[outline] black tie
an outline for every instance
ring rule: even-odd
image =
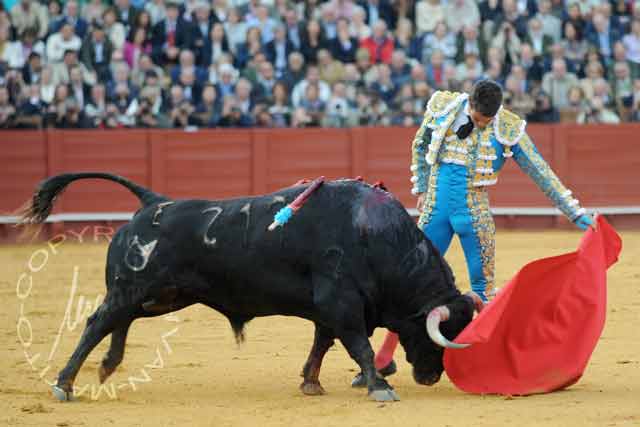
[[[471,133],[474,127],[473,121],[472,121],[470,116],[467,115],[467,119],[468,119],[467,123],[461,126],[456,132],[457,135],[460,140],[464,139],[468,137]]]

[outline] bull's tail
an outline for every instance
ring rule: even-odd
[[[169,200],[165,197],[155,193],[128,180],[120,176],[106,173],[91,173],[75,173],[63,174],[52,177],[45,180],[39,184],[32,198],[21,211],[21,223],[27,223],[38,224],[44,222],[49,215],[56,200],[69,184],[74,181],[82,179],[103,179],[113,181],[125,187],[133,193],[139,199],[143,206],[154,203]]]

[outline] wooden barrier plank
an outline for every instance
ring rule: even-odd
[[[568,129],[565,143],[567,147],[568,165],[569,174],[571,178],[571,187],[577,197],[586,205],[640,205],[640,192],[638,188],[638,179],[640,168],[640,145],[636,140],[640,130],[640,125],[612,126],[603,125],[595,126],[581,126],[575,125]]]
[[[51,138],[49,144],[51,154],[49,175],[71,172],[105,172],[121,175],[141,185],[147,185],[150,174],[148,167],[148,150],[145,131],[117,130],[110,131],[80,130],[56,131],[50,133]],[[81,212],[126,211],[136,210],[140,205],[136,197],[122,187],[112,182],[99,180],[74,183],[70,186],[54,212]]]
[[[1,131],[0,136],[0,189],[1,196],[0,201],[0,212],[7,214],[13,212],[29,199],[37,184],[46,177],[47,160],[46,153],[46,144],[43,132],[7,131]]]
[[[347,131],[338,129],[308,129],[300,130],[289,129],[285,130],[273,130],[268,133],[268,151],[267,155],[268,179],[267,191],[271,192],[291,185],[303,178],[312,179],[323,175],[330,179],[351,177],[351,151],[350,138]]]
[[[227,198],[251,194],[252,144],[250,130],[215,130],[195,132],[172,131],[166,132],[165,148],[166,152],[165,164],[166,168],[166,192],[170,197],[179,198]]]
[[[367,171],[366,179],[370,182],[381,180],[392,193],[407,207],[415,207],[415,198],[411,193],[412,185],[410,181],[411,175],[410,169],[411,161],[411,145],[417,129],[412,128],[368,128],[366,133]]]

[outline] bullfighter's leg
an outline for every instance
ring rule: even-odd
[[[473,209],[469,208],[467,214],[455,215],[452,219],[453,226],[460,239],[464,252],[470,278],[471,289],[481,297],[485,302],[493,296],[495,263],[494,259],[495,249],[495,224],[489,209],[487,192],[481,190],[469,191],[469,203],[473,203]]]
[[[450,222],[447,207],[442,208],[436,204],[428,215],[424,215],[427,219],[423,227],[423,231],[428,239],[434,244],[441,254],[445,254],[449,247],[454,234],[454,230]],[[399,338],[395,333],[388,331],[384,341],[375,358],[375,365],[381,375],[386,376],[394,374],[397,369],[393,360],[393,356],[399,342]],[[364,387],[366,383],[362,373],[353,378],[352,387]]]
[[[323,359],[326,353],[334,343],[334,336],[330,331],[316,324],[315,331],[314,342],[307,360],[302,370],[303,382],[300,386],[301,391],[307,395],[321,395],[326,394],[319,381],[319,375]]]
[[[98,371],[100,383],[102,383],[115,371],[117,367],[122,361],[124,355],[126,339],[131,322],[114,330],[111,335],[111,341],[109,351],[105,354]]]
[[[79,343],[67,364],[60,372],[56,384],[53,388],[54,395],[60,400],[70,400],[73,396],[73,383],[80,368],[89,354],[102,340],[105,336],[113,331],[118,325],[121,313],[115,311],[111,311],[107,305],[103,303],[98,308],[95,313],[88,318],[86,326]]]

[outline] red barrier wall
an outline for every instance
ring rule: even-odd
[[[69,171],[106,171],[119,174],[175,198],[223,198],[270,192],[289,185],[302,178],[314,178],[321,175],[331,178],[363,176],[369,182],[380,180],[408,207],[413,207],[415,200],[410,193],[410,145],[416,129],[398,128],[352,128],[354,129],[208,130],[193,132],[163,130],[0,132],[0,192],[0,214],[10,214],[29,198],[36,184],[45,177]],[[528,131],[541,153],[568,187],[572,189],[584,206],[622,205],[640,205],[640,192],[636,188],[640,167],[640,145],[634,140],[640,125],[627,124],[618,126],[530,125]],[[134,196],[113,183],[97,181],[72,185],[58,203],[55,212],[119,212],[137,210],[138,203]],[[502,171],[498,185],[491,189],[492,206],[525,206],[550,207],[550,203],[511,160]],[[539,217],[528,221],[530,225],[553,226],[564,222],[553,217]],[[499,218],[499,225],[517,225],[522,223],[522,218]]]

